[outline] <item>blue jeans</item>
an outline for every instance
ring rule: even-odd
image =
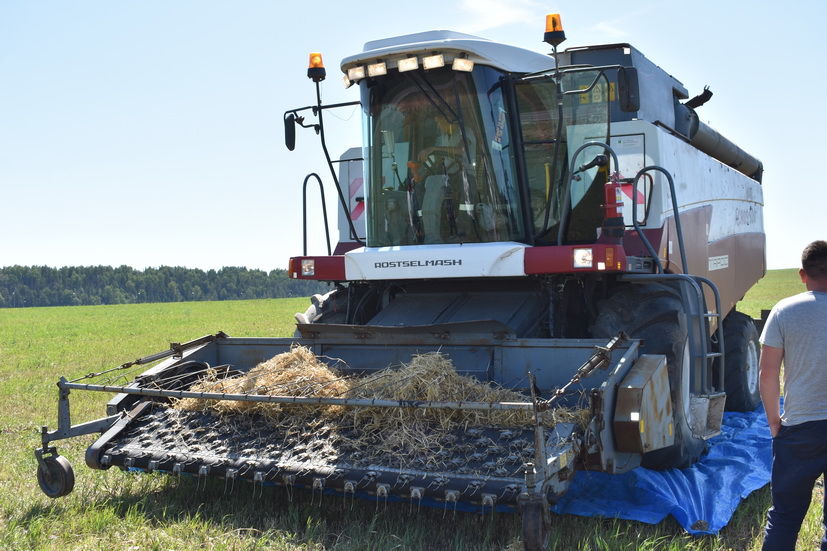
[[[824,476],[827,471],[827,420],[819,420],[791,426],[782,426],[772,443],[773,457],[771,487],[773,506],[769,509],[763,551],[794,551],[798,533],[811,501],[814,484],[819,476]],[[827,531],[827,493],[825,493],[823,528]],[[822,538],[820,550],[827,551],[827,533]]]

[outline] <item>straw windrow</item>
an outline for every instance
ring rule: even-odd
[[[397,368],[390,367],[363,377],[344,376],[336,369],[322,362],[307,347],[297,346],[262,363],[243,375],[222,379],[213,371],[191,387],[191,391],[200,392],[290,396],[327,397],[411,401],[496,402],[527,402],[531,399],[524,394],[457,373],[451,361],[445,354],[434,352],[412,356],[412,361]],[[499,428],[532,425],[534,413],[529,410],[466,410],[370,407],[348,407],[337,405],[311,405],[266,403],[188,398],[176,401],[175,407],[186,410],[201,411],[211,410],[221,414],[253,413],[271,417],[338,417],[344,414],[353,426],[371,430],[390,426],[433,425],[448,430],[463,427],[495,426]],[[549,426],[562,422],[584,422],[582,409],[557,408],[542,414],[542,422]]]
[[[477,427],[530,428],[535,421],[532,410],[484,410],[389,407],[351,407],[335,405],[309,405],[247,402],[219,400],[183,399],[174,403],[177,409],[215,412],[222,415],[260,414],[281,428],[304,433],[310,424],[364,460],[404,464],[411,455],[422,455],[427,463],[438,462],[444,451],[450,450],[454,437],[451,433]],[[426,401],[480,402],[527,402],[531,399],[524,394],[458,374],[446,354],[435,352],[413,356],[411,362],[396,368],[387,368],[365,376],[346,376],[321,361],[308,348],[297,346],[262,363],[243,375],[220,380],[215,371],[191,387],[191,391],[268,395]],[[572,422],[584,427],[588,419],[586,409],[555,408],[541,414],[541,422],[548,427],[561,422]]]

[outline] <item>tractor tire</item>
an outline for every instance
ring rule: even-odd
[[[758,333],[752,320],[749,316],[733,310],[723,321],[724,339],[725,344],[724,385],[727,396],[725,410],[730,411],[746,412],[754,410],[761,402],[759,390],[759,353],[760,349]]]
[[[642,339],[640,354],[661,354],[666,356],[673,411],[674,445],[643,454],[642,466],[653,469],[685,468],[697,461],[705,449],[705,441],[692,433],[689,422],[689,381],[690,357],[687,322],[680,296],[674,289],[662,284],[628,284],[619,288],[600,305],[596,318],[591,327],[592,337],[610,338],[622,331],[632,338]]]

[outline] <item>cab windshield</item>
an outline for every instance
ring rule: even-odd
[[[410,245],[518,241],[542,244],[554,243],[561,234],[564,242],[594,242],[602,222],[603,185],[607,171],[596,167],[570,177],[568,168],[577,149],[588,141],[608,142],[609,107],[614,90],[602,71],[577,69],[557,75],[515,81],[512,90],[517,112],[510,114],[503,87],[512,86],[500,71],[478,65],[469,73],[455,71],[448,67],[391,74],[362,82],[367,164],[367,246],[375,247]],[[592,145],[578,155],[577,165],[583,165],[605,150]],[[521,150],[517,153],[509,131],[516,118]],[[571,208],[567,223],[561,231],[560,223]],[[522,203],[520,188],[526,190]],[[521,163],[519,180],[516,164]]]
[[[569,223],[564,230],[564,242],[590,242],[595,240],[602,221],[603,186],[607,172],[594,168],[569,176],[570,165],[577,150],[587,142],[608,143],[610,105],[614,91],[604,73],[598,70],[579,70],[559,75],[558,79],[548,77],[518,82],[515,87],[522,136],[523,154],[530,206],[530,214],[535,240],[543,245],[556,241],[563,211],[571,208]],[[605,154],[605,150],[598,146],[587,146],[578,156],[575,166],[582,166],[600,154]]]
[[[369,82],[363,88],[365,111],[369,204],[367,242],[372,247],[425,244],[471,243],[522,240],[524,235],[518,188],[514,174],[512,149],[499,71],[477,65],[470,74],[448,68],[398,73]]]

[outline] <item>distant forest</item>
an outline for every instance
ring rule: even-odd
[[[204,270],[165,266],[140,270],[125,266],[116,267],[102,266],[52,268],[45,266],[13,266],[0,268],[0,307],[17,307],[196,301],[274,298],[307,296],[327,290],[328,286],[320,282],[290,279],[285,270],[275,270],[268,272],[237,267],[225,267],[218,270]]]

